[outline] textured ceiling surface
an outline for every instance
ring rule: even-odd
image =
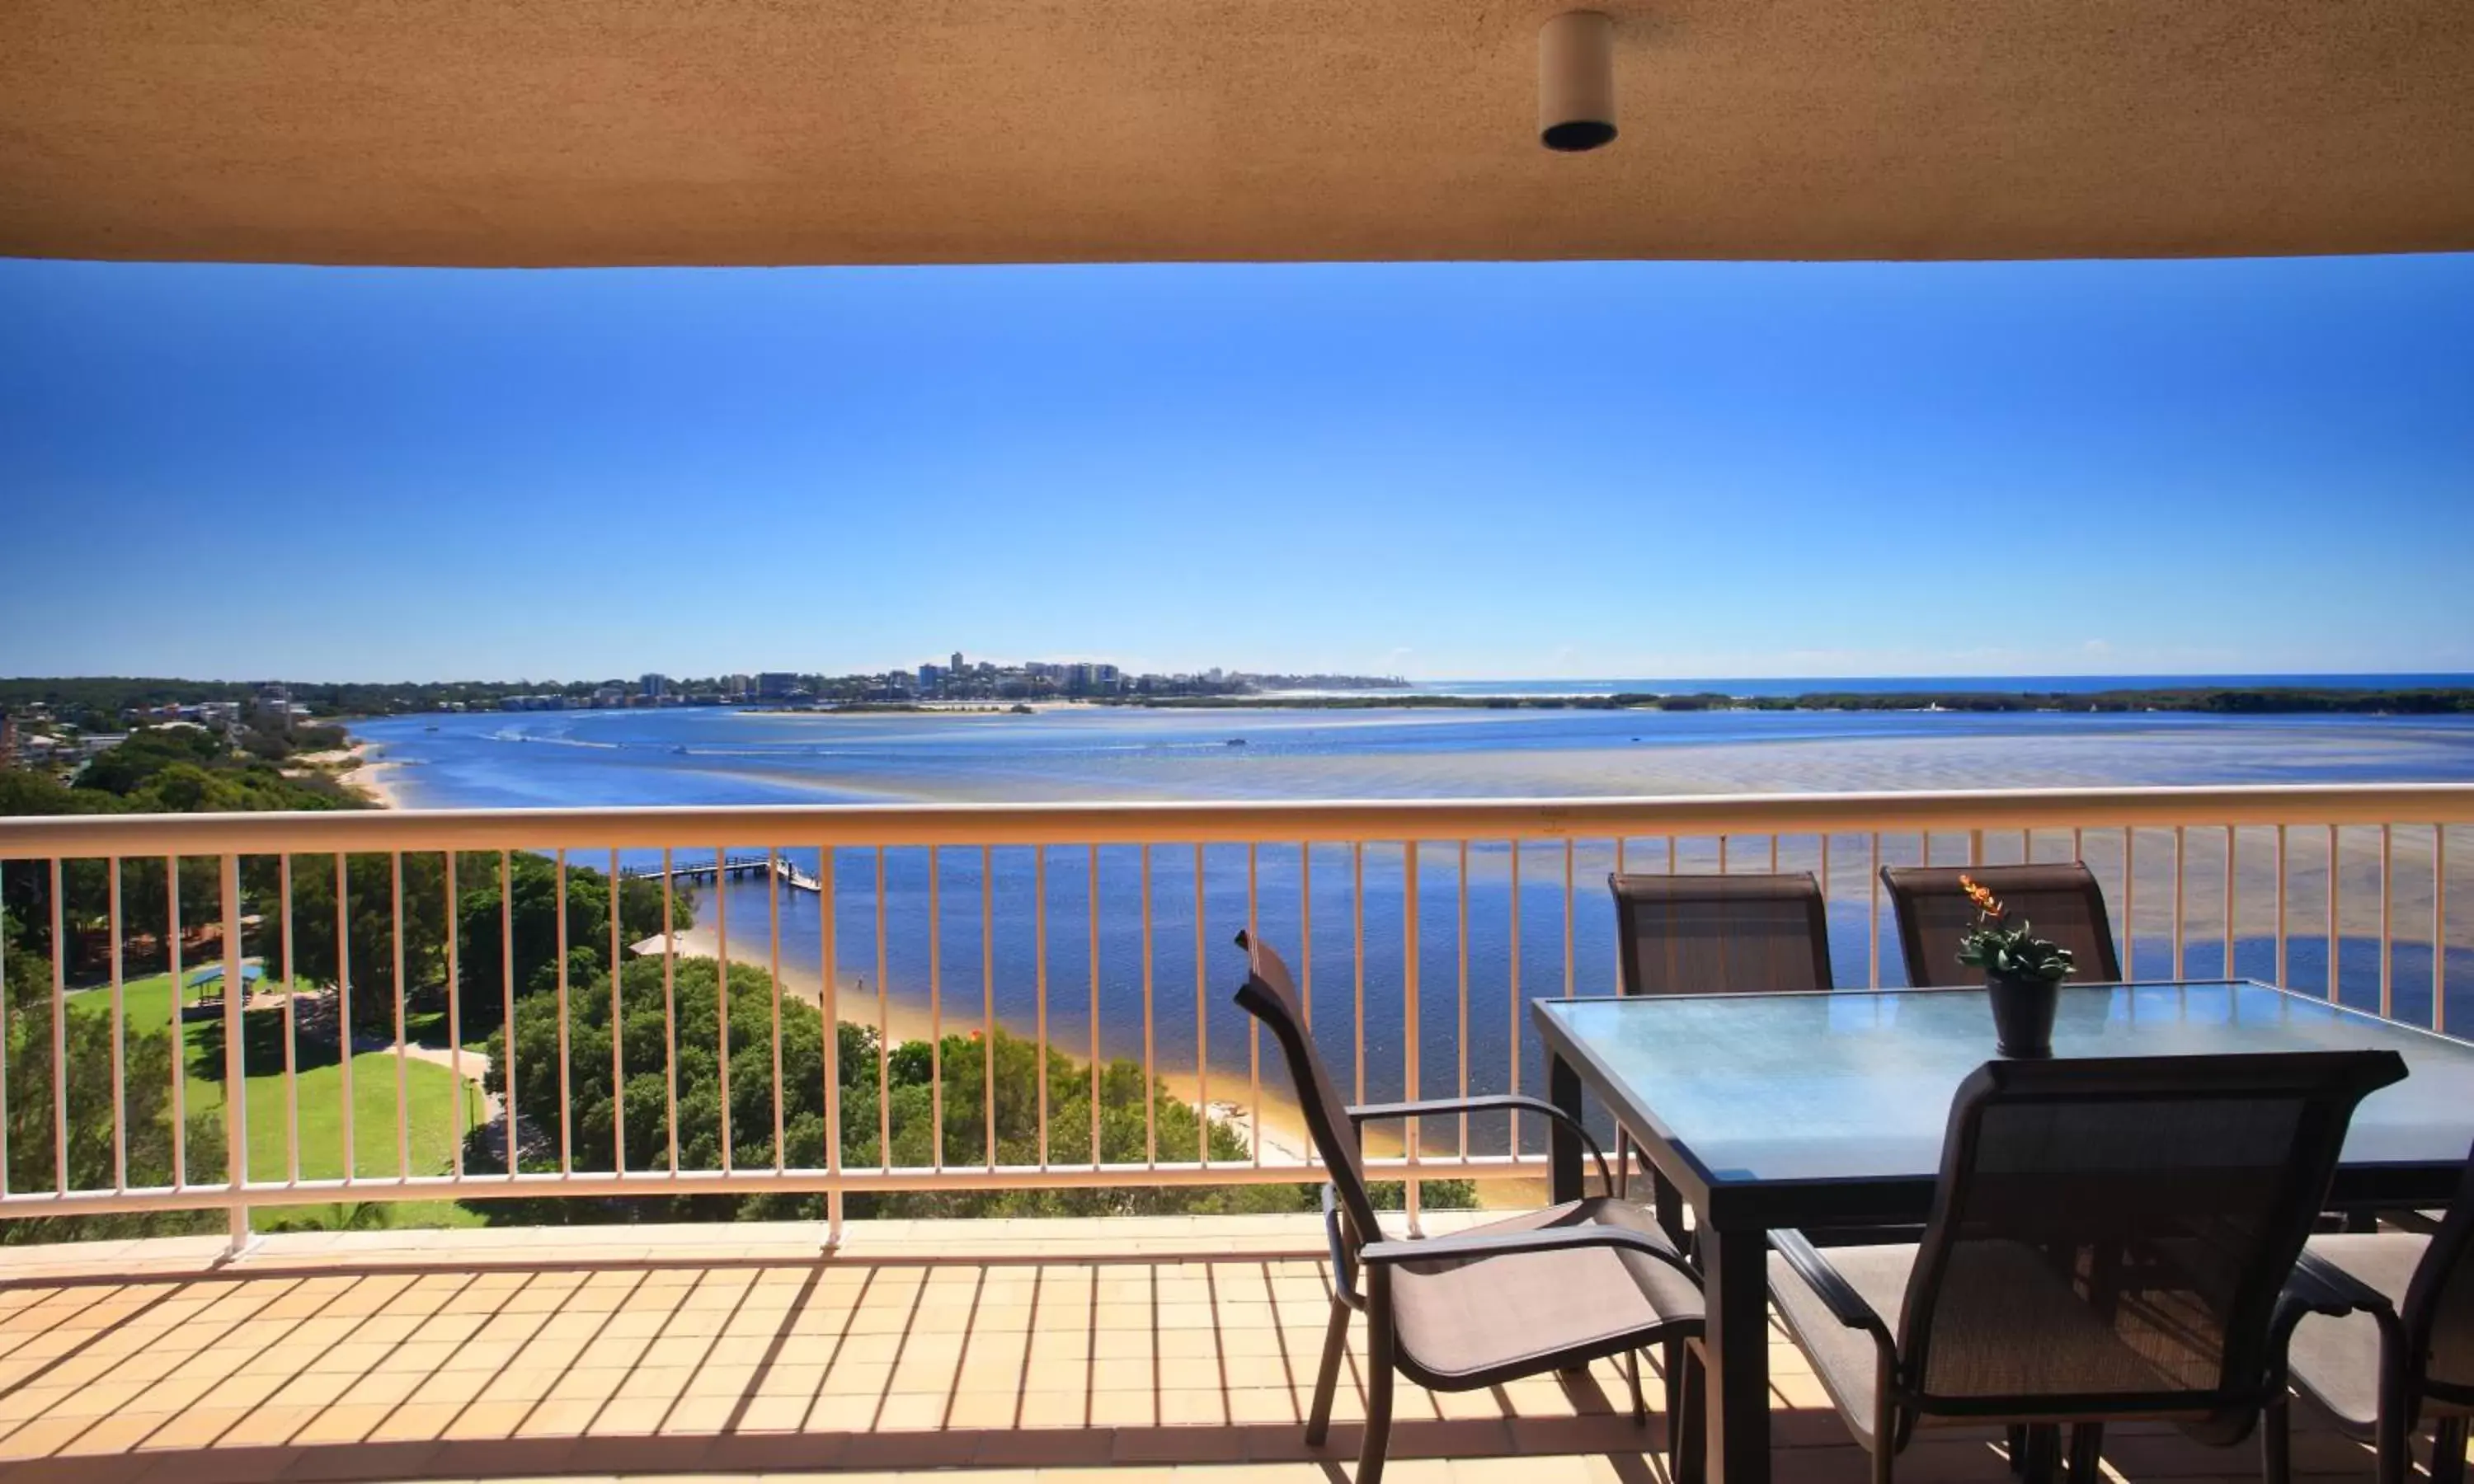
[[[2474,2],[2435,0],[1615,0],[1621,138],[1599,153],[1558,156],[1536,144],[1536,31],[1557,4],[1459,0],[12,0],[0,29],[0,254],[81,257],[479,265],[1554,258],[1970,258],[2340,252],[2474,249]]]

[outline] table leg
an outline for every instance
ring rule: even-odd
[[[1705,1225],[1698,1234],[1707,1303],[1707,1441],[1710,1477],[1719,1484],[1767,1484],[1770,1477],[1770,1426],[1767,1364],[1766,1233],[1761,1231],[1712,1231]]]
[[[1549,1156],[1550,1202],[1556,1204],[1576,1200],[1583,1196],[1582,1146],[1574,1129],[1558,1121],[1551,1125]],[[1549,1101],[1576,1120],[1583,1114],[1581,1075],[1561,1055],[1550,1051],[1548,1061]]]

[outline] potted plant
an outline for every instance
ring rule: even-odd
[[[2070,950],[2033,935],[2032,924],[2024,919],[2011,926],[2006,909],[1991,891],[1968,876],[1960,877],[1961,886],[1979,914],[1976,922],[1960,939],[1958,962],[1984,969],[1997,1033],[1997,1048],[2001,1055],[2023,1059],[2049,1058],[2059,986],[2075,969]]]

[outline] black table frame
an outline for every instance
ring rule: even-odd
[[[1597,1095],[1652,1167],[1655,1205],[1662,1227],[1681,1241],[1683,1207],[1689,1205],[1697,1228],[1695,1253],[1707,1293],[1707,1432],[1709,1476],[1725,1484],[1768,1484],[1770,1473],[1767,1331],[1767,1233],[1782,1228],[1851,1229],[1921,1225],[1929,1214],[1936,1181],[1931,1177],[1862,1177],[1755,1182],[1720,1182],[1659,1117],[1644,1091],[1630,1087],[1546,1012],[1557,1000],[1532,1003],[1533,1017],[1548,1056],[1548,1100],[1576,1117],[1583,1115],[1585,1092]],[[2331,1207],[2343,1209],[2435,1209],[2449,1205],[2462,1172],[2462,1158],[2443,1161],[2341,1165],[2331,1194]],[[1560,1203],[1583,1196],[1582,1144],[1568,1127],[1557,1124],[1550,1136],[1550,1200]],[[1872,993],[1982,993],[1961,989],[1815,992],[1839,995]],[[2304,1001],[2325,1004],[2319,997],[2278,990]]]

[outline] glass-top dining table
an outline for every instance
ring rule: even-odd
[[[1531,1010],[1548,1056],[1549,1098],[1576,1115],[1593,1096],[1629,1134],[1651,1167],[1661,1221],[1680,1235],[1688,1206],[1708,1298],[1709,1468],[1727,1484],[1759,1484],[1769,1478],[1765,1233],[1778,1228],[1844,1229],[1920,1224],[1928,1216],[1951,1100],[1962,1079],[1995,1055],[1991,1013],[1982,988],[1629,997],[1536,1001]],[[2329,1205],[2353,1209],[2441,1207],[2452,1197],[2474,1137],[2474,1046],[2263,984],[2212,981],[2063,988],[2052,1041],[2055,1057],[2166,1056],[2340,1049],[2393,1049],[2405,1058],[2410,1075],[2362,1103],[2350,1130]],[[1553,1200],[1573,1200],[1583,1193],[1579,1139],[1559,1128],[1549,1151]]]

